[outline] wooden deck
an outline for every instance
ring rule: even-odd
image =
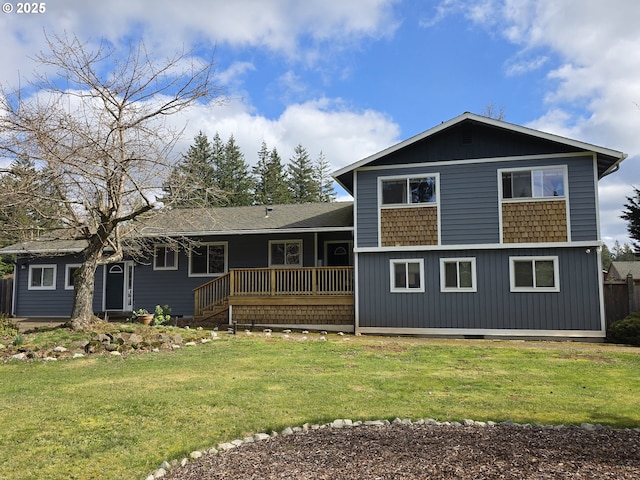
[[[208,319],[215,323],[230,323],[251,324],[269,326],[304,326],[310,328],[337,329],[348,330],[353,328],[354,309],[353,288],[353,267],[303,267],[299,268],[273,268],[233,269],[228,273],[194,289],[194,318],[202,321]]]

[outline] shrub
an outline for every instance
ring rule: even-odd
[[[159,326],[164,324],[170,321],[171,317],[171,308],[167,305],[162,306],[158,305],[155,308],[153,321],[155,326]]]
[[[16,335],[19,331],[18,325],[5,314],[0,313],[0,337],[12,337]]]
[[[625,318],[612,324],[608,329],[607,336],[609,340],[615,343],[621,343],[640,346],[640,311],[634,312]]]

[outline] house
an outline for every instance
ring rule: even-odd
[[[616,151],[469,113],[465,113],[407,140],[335,172],[334,177],[354,198],[355,330],[359,333],[468,336],[604,338],[605,334],[597,181],[616,170],[627,155]]]
[[[353,331],[353,234],[353,202],[311,204],[237,207],[166,211],[143,224],[138,230],[149,243],[151,253],[145,257],[128,257],[120,262],[97,268],[93,306],[95,312],[128,312],[140,308],[153,309],[156,304],[169,304],[174,314],[186,317],[196,317],[196,321],[252,323],[275,326],[291,326]],[[80,264],[79,252],[85,247],[82,241],[46,239],[13,245],[0,250],[0,254],[14,255],[16,263],[14,283],[13,315],[20,317],[70,317],[73,296],[73,272]],[[314,312],[312,325],[305,321]]]
[[[622,280],[626,280],[627,276],[630,275],[636,280],[640,280],[640,261],[613,261],[607,273],[606,279],[610,281]]]
[[[168,303],[174,312],[202,320],[273,326],[354,331],[358,333],[498,337],[598,339],[605,336],[597,180],[616,171],[626,155],[620,152],[466,112],[418,135],[335,172],[334,178],[354,199],[353,203],[236,207],[210,211],[170,210],[141,230],[153,247],[154,254],[145,259],[131,259],[101,268],[97,276],[94,310],[111,312]],[[71,279],[80,246],[61,241],[9,246],[0,253],[15,255],[17,264],[14,296],[15,316],[69,315],[71,303]],[[183,247],[159,238],[188,238],[196,242]]]

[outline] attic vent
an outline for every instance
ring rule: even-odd
[[[471,144],[473,139],[472,130],[472,125],[467,123],[462,126],[462,143],[465,144]]]

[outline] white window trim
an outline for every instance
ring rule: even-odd
[[[378,205],[380,209],[393,208],[412,208],[435,207],[439,206],[440,200],[440,173],[415,173],[417,174],[390,176],[382,176],[378,177]],[[407,202],[403,203],[383,204],[383,181],[398,181],[403,180],[407,182],[411,179],[427,178],[431,177],[435,179],[436,190],[435,201],[433,202],[417,203],[410,203],[408,198],[409,196],[409,191],[407,191]]]
[[[167,244],[155,244],[154,249],[153,270],[157,270],[161,271],[166,270],[178,270],[178,249],[171,246]],[[170,249],[174,251],[175,265],[170,267],[158,267],[156,263],[158,256],[157,250],[160,246],[160,248]],[[165,257],[165,266],[166,264],[166,255]]]
[[[566,200],[568,201],[569,194],[568,175],[568,170],[567,165],[546,165],[548,166],[524,167],[498,169],[498,179],[499,197],[500,201],[508,203],[512,202],[516,203],[520,202]],[[564,195],[558,196],[536,197],[527,197],[505,198],[504,197],[502,177],[504,173],[523,172],[543,171],[545,170],[562,170],[563,174],[563,185]]]
[[[57,264],[35,264],[33,265],[29,265],[28,280],[28,290],[56,290],[57,276]],[[33,269],[37,268],[48,269],[53,269],[53,286],[32,286],[32,275]]]
[[[66,264],[65,267],[65,290],[74,290],[73,279],[70,278],[70,270],[73,268],[77,268],[81,267],[81,264]]]
[[[453,292],[477,292],[476,257],[450,257],[448,258],[440,258],[440,279],[441,287],[440,291],[444,293]],[[467,262],[471,263],[471,269],[472,287],[446,287],[445,263],[456,263],[457,266],[460,262]],[[458,278],[458,284],[459,282],[459,266],[457,272]]]
[[[302,267],[304,263],[303,239],[284,239],[282,240],[269,240],[268,245],[268,263],[270,268],[281,268],[298,267]],[[278,244],[281,243],[299,243],[299,264],[272,264],[272,244]]]
[[[409,259],[389,259],[390,275],[390,293],[425,293],[424,272],[424,258],[411,258]],[[412,288],[408,287],[400,288],[394,287],[395,279],[395,264],[407,264],[409,263],[418,263],[420,270],[420,288]]]
[[[558,256],[509,256],[509,263],[510,285],[510,292],[532,292],[536,293],[547,292],[560,292]],[[552,261],[554,268],[554,287],[535,287],[535,268],[533,268],[534,280],[534,287],[516,287],[515,280],[515,270],[514,263],[517,261]]]
[[[192,249],[189,250],[189,256],[188,277],[218,277],[224,275],[228,272],[228,242],[202,242],[197,245],[201,247],[208,246],[224,246],[224,271],[221,273],[192,273]]]

